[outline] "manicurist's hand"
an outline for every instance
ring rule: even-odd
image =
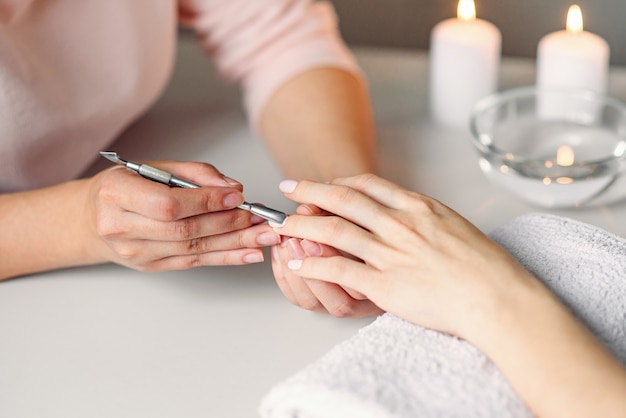
[[[307,257],[323,257],[342,256],[341,252],[331,246],[304,239],[289,237],[283,237],[281,244],[273,246],[271,251],[273,272],[277,283],[282,292],[291,303],[305,309],[321,313],[328,313],[337,317],[361,317],[379,314],[383,311],[370,301],[361,293],[334,283],[308,279],[293,272],[286,265],[291,260],[302,260]],[[302,204],[297,208],[296,213],[303,216],[322,216],[325,214],[319,208],[313,205]]]
[[[115,167],[99,173],[92,181],[90,201],[91,222],[97,242],[96,247],[103,258],[138,270],[153,271],[180,269],[210,265],[232,265],[259,262],[263,260],[263,254],[259,247],[278,243],[280,238],[263,220],[235,207],[244,201],[241,184],[224,176],[212,165],[201,163],[158,162],[150,164],[202,185],[197,189],[172,188],[146,179],[121,167]]]

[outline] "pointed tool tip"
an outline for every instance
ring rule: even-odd
[[[109,160],[115,163],[116,163],[120,164],[125,162],[120,158],[116,152],[101,151],[103,152],[100,152],[100,155]]]

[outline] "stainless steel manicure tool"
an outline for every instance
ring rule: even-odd
[[[100,155],[117,164],[124,165],[126,168],[139,174],[143,177],[153,181],[175,187],[188,188],[200,188],[201,186],[178,177],[168,172],[149,165],[125,160],[119,157],[116,152],[100,152]],[[248,211],[265,219],[279,224],[283,223],[287,216],[285,213],[268,207],[249,203],[244,201],[238,208]]]

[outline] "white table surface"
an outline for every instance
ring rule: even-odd
[[[269,263],[238,267],[208,267],[188,271],[147,274],[112,265],[61,270],[0,283],[0,418],[72,417],[257,417],[257,404],[270,387],[310,363],[372,319],[339,320],[290,306],[275,285]],[[550,211],[532,207],[491,186],[481,174],[469,142],[469,132],[432,126],[427,117],[427,58],[424,52],[358,49],[356,54],[368,76],[379,130],[380,172],[387,178],[438,198],[470,219],[487,232],[517,215],[541,210],[584,220],[626,237],[626,204],[580,210]],[[241,111],[237,89],[216,83],[208,63],[193,40],[182,38],[178,65],[171,84],[160,102],[111,148],[129,159],[172,159],[209,161],[245,185],[247,199],[289,210],[293,207],[276,189],[281,176],[261,144],[251,136]],[[532,60],[505,59],[502,69],[502,88],[532,83],[535,74]],[[626,72],[614,69],[611,79],[611,93],[626,96]],[[97,161],[95,168],[106,167],[105,161]]]

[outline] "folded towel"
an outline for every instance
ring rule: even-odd
[[[272,389],[260,405],[260,415],[265,418],[340,418],[475,417],[530,417],[534,416],[509,385],[505,378],[488,358],[471,344],[453,336],[416,326],[390,314],[384,314],[351,338],[338,345],[320,359]],[[494,231],[490,236],[516,257],[524,266],[541,280],[626,364],[626,240],[593,226],[565,218],[542,214],[530,214],[515,219]]]

